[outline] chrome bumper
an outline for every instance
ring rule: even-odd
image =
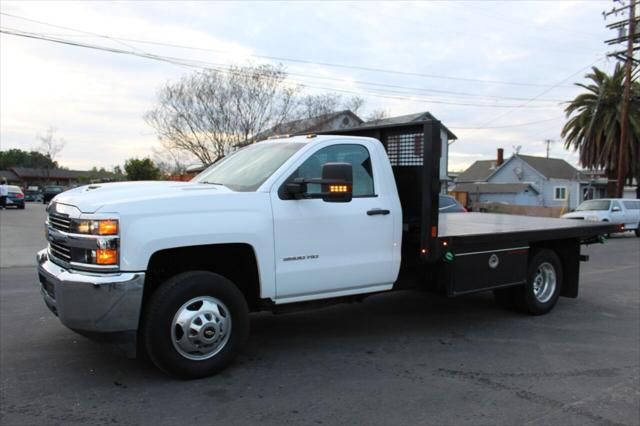
[[[46,250],[41,250],[37,255],[39,277],[42,295],[47,306],[60,320],[68,328],[91,337],[110,336],[109,340],[119,344],[126,344],[128,354],[133,349],[135,355],[135,338],[139,324],[145,274],[137,272],[127,272],[103,274],[80,272],[65,269],[50,261]]]

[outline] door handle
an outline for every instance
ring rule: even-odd
[[[367,210],[367,215],[371,216],[376,215],[386,215],[390,214],[390,210],[385,209],[381,209],[375,208],[377,209],[372,209],[368,211]]]

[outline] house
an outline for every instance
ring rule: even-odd
[[[572,166],[564,160],[555,158],[548,158],[516,154],[505,161],[503,155],[503,150],[499,148],[496,160],[485,160],[477,161],[458,177],[453,191],[457,193],[466,193],[470,201],[499,203],[530,206],[553,207],[568,209],[574,209],[587,197],[593,196],[593,183]]]
[[[281,135],[300,134],[313,133],[347,128],[356,127],[362,124],[363,120],[350,110],[345,110],[321,115],[316,117],[301,119],[283,123],[273,127],[266,131],[262,132],[255,137],[256,141],[264,140],[270,137]]]
[[[19,177],[14,173],[10,170],[0,170],[0,181],[4,181],[6,180],[8,184],[13,185],[20,185],[21,181]]]

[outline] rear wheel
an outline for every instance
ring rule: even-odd
[[[559,258],[555,252],[547,249],[543,249],[534,254],[529,263],[527,277],[527,283],[523,286],[516,287],[514,296],[517,307],[522,312],[534,315],[542,315],[551,311],[557,302],[561,292],[563,275],[562,264]]]
[[[231,281],[217,274],[203,271],[195,271],[183,273],[171,278],[161,285],[150,298],[143,319],[143,338],[149,356],[155,365],[167,373],[177,377],[189,379],[203,377],[215,374],[231,363],[248,337],[249,327],[248,307],[243,295]]]

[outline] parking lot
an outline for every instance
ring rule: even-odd
[[[640,424],[640,239],[631,235],[615,236],[607,243],[582,249],[592,260],[582,265],[580,298],[560,300],[555,310],[543,317],[531,317],[499,309],[489,293],[448,300],[428,293],[400,292],[369,297],[365,302],[288,315],[257,314],[252,317],[252,331],[248,345],[234,365],[216,377],[187,382],[169,379],[145,361],[129,360],[64,328],[45,306],[38,292],[34,253],[44,245],[44,206],[30,203],[25,210],[0,211],[0,424],[8,424],[243,424],[529,424],[598,425]]]

